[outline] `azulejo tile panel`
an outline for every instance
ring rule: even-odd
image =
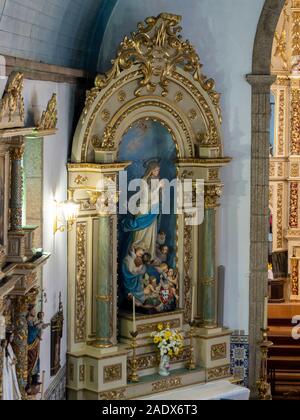
[[[245,335],[244,332],[235,332],[231,338],[231,373],[234,377],[239,378],[243,380],[243,385],[247,387],[249,386],[249,336]]]

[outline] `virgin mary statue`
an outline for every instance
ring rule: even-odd
[[[158,222],[160,198],[160,190],[163,186],[163,181],[159,181],[160,169],[160,164],[156,161],[151,161],[148,165],[146,171],[142,180],[144,181],[141,186],[140,195],[140,211],[138,215],[133,218],[125,220],[124,227],[125,232],[132,232],[132,235],[130,239],[131,245],[133,244],[137,247],[141,247],[155,259],[156,255],[156,245],[158,229]]]
[[[163,186],[163,182],[159,180],[160,170],[160,164],[156,161],[151,161],[148,164],[143,180],[140,192],[140,210],[137,215],[126,218],[123,223],[124,232],[130,233],[123,253],[122,268],[123,285],[127,295],[135,296],[138,301],[143,304],[145,300],[143,284],[143,277],[145,273],[145,268],[142,261],[143,254],[146,253],[150,255],[153,260],[156,258],[156,246],[158,231],[158,224],[160,197],[160,190]]]
[[[16,372],[16,359],[12,348],[12,344],[14,337],[13,332],[6,332],[6,344],[4,353],[3,374],[3,400],[20,400],[22,399],[18,383]]]

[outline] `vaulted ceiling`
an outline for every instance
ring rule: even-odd
[[[111,13],[118,0],[0,0],[0,53],[47,63],[78,68],[95,68],[103,34]]]

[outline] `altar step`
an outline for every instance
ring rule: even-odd
[[[180,369],[173,371],[169,377],[164,378],[157,374],[146,376],[141,377],[139,382],[135,384],[128,384],[126,391],[126,399],[130,399],[133,400],[139,398],[172,390],[178,389],[189,386],[202,384],[206,382],[206,373],[205,369],[197,368],[197,369],[190,371],[186,369]]]
[[[277,371],[276,378],[276,388],[273,394],[273,400],[286,400],[293,399],[300,400],[300,372],[295,372]]]

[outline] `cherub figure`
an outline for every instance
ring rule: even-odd
[[[151,277],[150,276],[148,285],[145,287],[144,291],[146,298],[153,297],[158,297],[160,292],[160,285],[157,285],[157,282],[155,277]]]
[[[166,245],[161,245],[157,251],[157,260],[160,264],[165,263],[167,262],[169,253],[169,247]]]

